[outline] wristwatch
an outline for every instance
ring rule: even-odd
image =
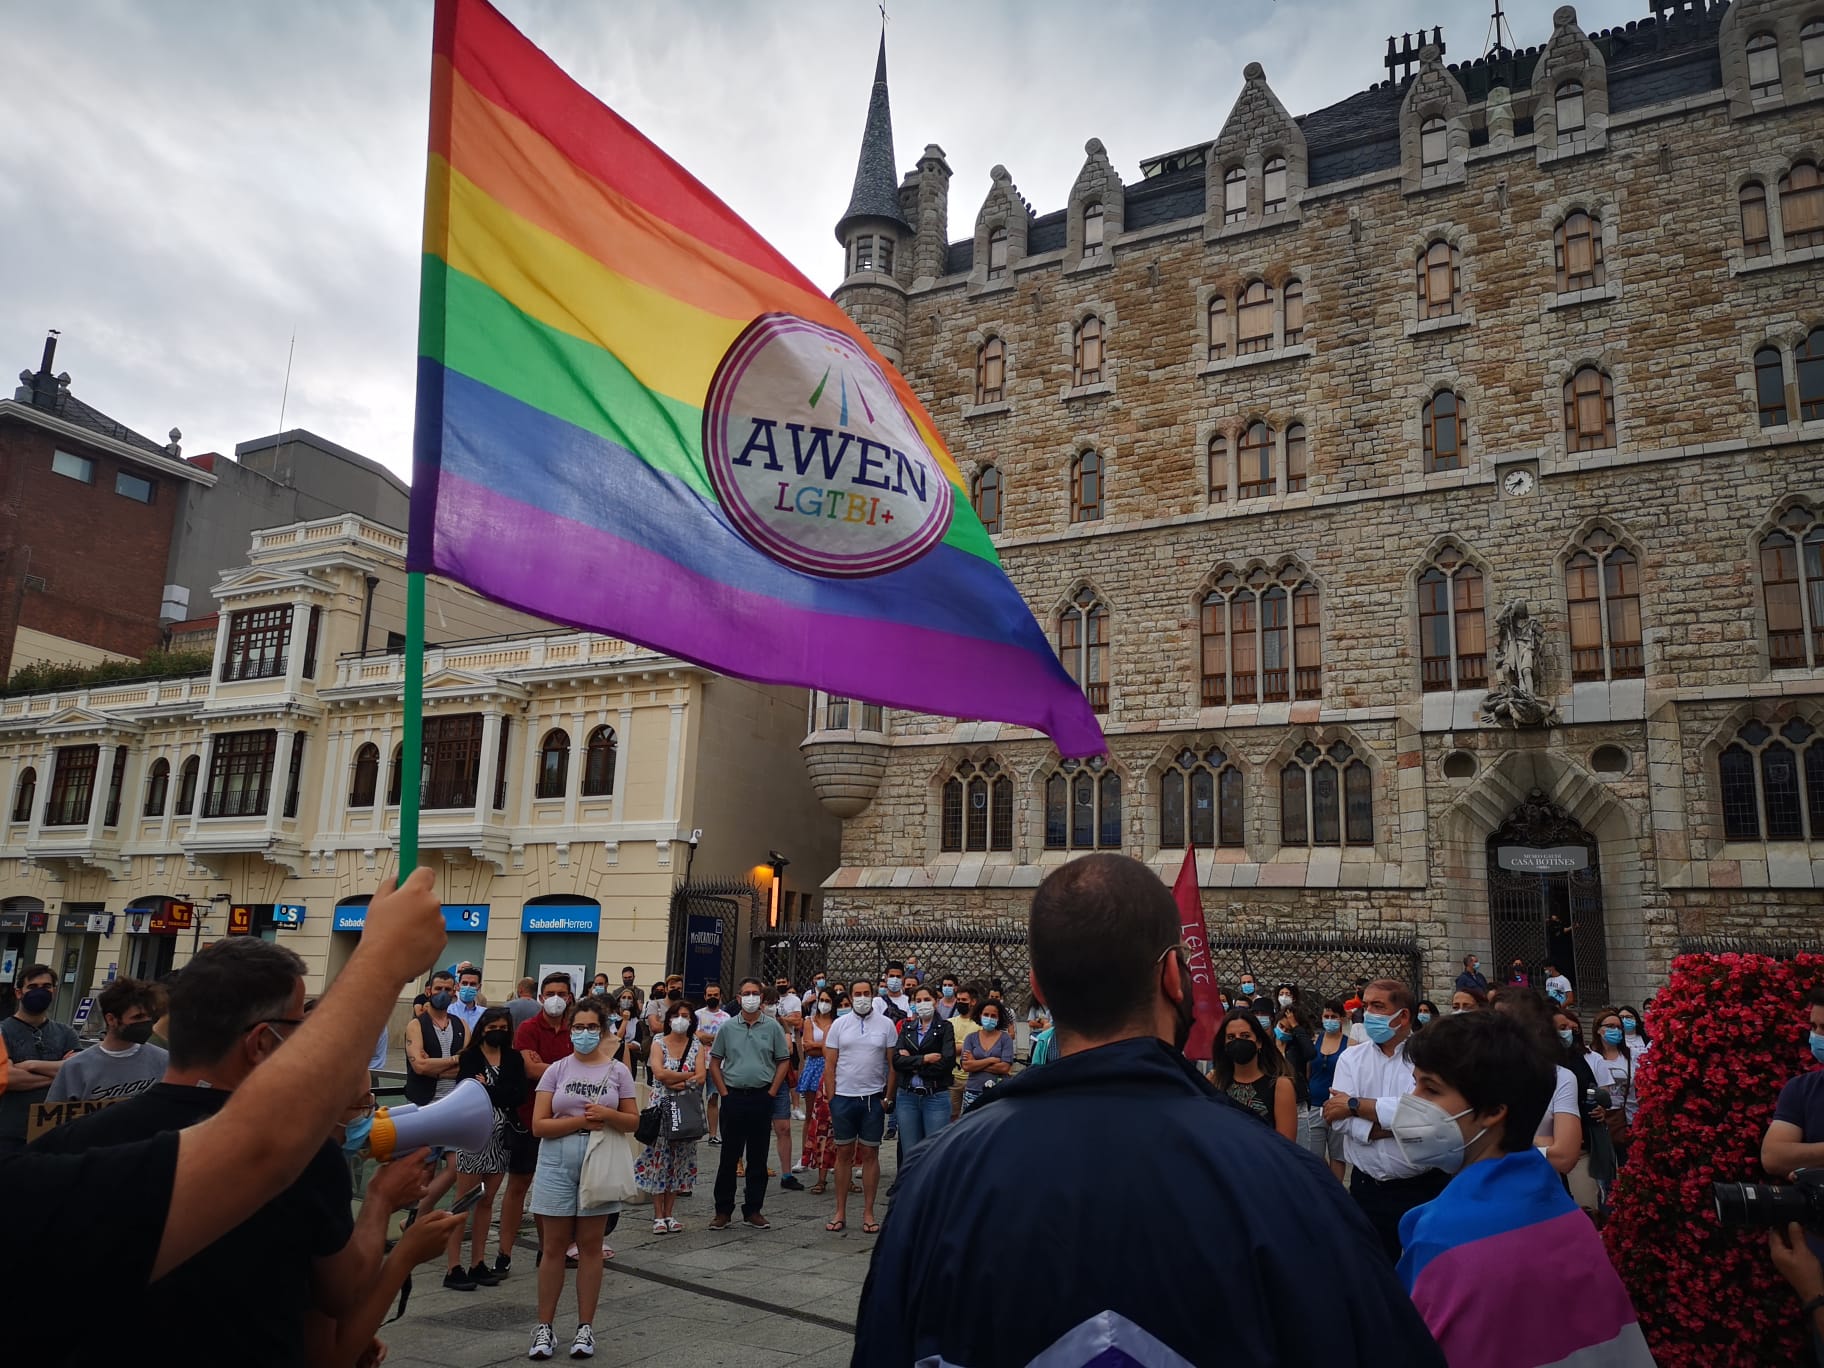
[[[1359,1108],[1360,1098],[1352,1096],[1348,1098],[1347,1105],[1351,1116],[1359,1116]]]

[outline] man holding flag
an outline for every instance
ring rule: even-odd
[[[1055,1366],[1143,1363],[1159,1368],[1213,1362],[1436,1367],[1443,1358],[1382,1257],[1371,1228],[1326,1169],[1220,1096],[1183,1058],[1195,1024],[1197,987],[1181,909],[1147,866],[1123,856],[1098,853],[1053,871],[1033,896],[1029,927],[1032,990],[1053,1014],[1059,1055],[1044,1067],[1014,1077],[967,1117],[909,1155],[862,1294],[853,1362],[941,1362],[963,1368],[1044,1361]],[[1039,1254],[1017,1311],[981,1294],[972,1253],[990,1232]],[[1311,1270],[1340,1266],[1352,1271],[1326,1286],[1323,1315],[1311,1315]],[[1126,1232],[1117,1257],[1104,1242],[1110,1231]]]

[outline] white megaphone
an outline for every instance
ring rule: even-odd
[[[484,1085],[472,1078],[463,1080],[443,1098],[421,1107],[407,1102],[391,1108],[376,1108],[366,1146],[366,1153],[381,1163],[424,1146],[477,1151],[487,1148],[494,1125],[494,1104]]]

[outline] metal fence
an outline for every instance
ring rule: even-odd
[[[924,924],[860,928],[814,925],[790,928],[755,940],[753,959],[763,980],[783,977],[800,986],[822,971],[842,985],[863,978],[875,981],[885,964],[915,956],[925,983],[953,973],[961,982],[997,986],[1015,1004],[1027,1001],[1030,961],[1023,921],[990,924]],[[1282,981],[1296,984],[1309,996],[1346,996],[1357,978],[1393,977],[1425,991],[1420,979],[1421,957],[1413,940],[1335,933],[1285,932],[1219,935],[1210,940],[1211,958],[1224,992],[1234,993],[1246,973],[1265,991]]]
[[[1755,937],[1706,936],[1692,937],[1686,936],[1677,941],[1676,954],[1757,954],[1779,959],[1789,959],[1801,954],[1824,953],[1824,943],[1801,944],[1790,940]]]
[[[720,942],[719,960],[714,973],[704,975],[705,979],[730,986],[736,973],[736,950],[742,933],[744,919],[750,919],[761,895],[751,881],[736,878],[682,883],[675,887],[671,899],[667,952],[667,970],[693,976],[689,963],[693,919],[701,928],[704,919],[713,919]]]
[[[754,939],[753,956],[759,976],[771,982],[777,975],[800,987],[821,972],[845,987],[856,979],[876,980],[887,962],[916,958],[923,982],[934,983],[944,974],[953,974],[964,984],[975,982],[987,988],[998,987],[1009,1000],[1024,1005],[1029,994],[1029,961],[1024,920],[968,924],[914,923],[889,926],[855,927],[814,924],[790,927]]]
[[[1421,959],[1416,942],[1399,938],[1351,935],[1347,933],[1263,932],[1211,936],[1211,959],[1223,993],[1234,993],[1246,973],[1263,993],[1282,983],[1297,984],[1304,999],[1348,996],[1357,979],[1393,978],[1410,984],[1422,995],[1428,990],[1421,980]]]

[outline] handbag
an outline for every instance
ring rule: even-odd
[[[578,1192],[578,1207],[583,1210],[632,1201],[638,1195],[633,1155],[621,1132],[606,1128],[591,1133],[581,1168]]]
[[[707,1125],[705,1101],[700,1088],[690,1087],[680,1092],[665,1092],[657,1104],[659,1115],[659,1135],[664,1139],[680,1142],[697,1141],[707,1134]]]
[[[633,1134],[634,1139],[642,1145],[651,1146],[660,1136],[662,1106],[656,1095],[651,1104],[640,1113],[639,1120]]]

